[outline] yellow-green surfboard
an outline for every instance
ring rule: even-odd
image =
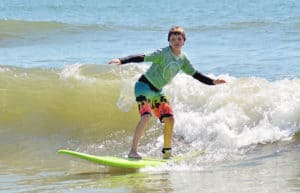
[[[135,159],[118,157],[108,156],[99,156],[82,153],[74,151],[61,149],[62,150],[58,150],[59,155],[60,154],[64,154],[72,156],[89,161],[102,165],[107,166],[119,168],[130,169],[136,169],[143,168],[149,166],[158,166],[168,162],[168,160],[161,159],[155,158],[149,158]]]

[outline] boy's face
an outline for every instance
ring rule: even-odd
[[[174,49],[176,50],[180,50],[184,44],[185,41],[184,40],[183,36],[180,34],[172,34],[170,37],[169,42],[170,46]]]

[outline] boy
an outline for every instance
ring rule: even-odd
[[[151,117],[151,109],[155,115],[164,124],[164,145],[162,151],[164,159],[169,159],[172,155],[171,146],[174,123],[173,109],[168,102],[167,98],[162,91],[162,88],[171,81],[180,70],[207,85],[213,85],[225,83],[227,81],[218,79],[214,80],[202,74],[195,69],[185,55],[181,50],[186,40],[186,36],[183,27],[176,26],[169,29],[168,38],[169,46],[148,54],[133,55],[126,57],[113,59],[108,63],[111,64],[115,63],[119,65],[134,62],[152,62],[151,67],[139,79],[135,85],[135,95],[141,117],[135,129],[131,149],[128,155],[129,158],[141,159],[141,156],[137,153],[137,149],[141,136],[143,135],[144,129]]]

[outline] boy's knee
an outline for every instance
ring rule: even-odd
[[[174,125],[175,121],[175,120],[174,116],[167,116],[169,117],[165,117],[161,120],[166,124],[170,124]]]
[[[149,121],[151,118],[151,114],[145,114],[141,116],[141,119],[143,119],[147,121]]]
[[[167,102],[163,102],[161,103],[160,103],[158,107],[153,111],[155,111],[155,115],[162,121],[160,122],[165,122],[163,121],[165,118],[169,118],[169,119],[174,121],[173,112],[171,105]]]

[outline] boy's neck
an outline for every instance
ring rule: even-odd
[[[181,50],[179,49],[180,50],[176,49],[173,49],[171,46],[171,49],[174,55],[179,56],[181,54]]]

